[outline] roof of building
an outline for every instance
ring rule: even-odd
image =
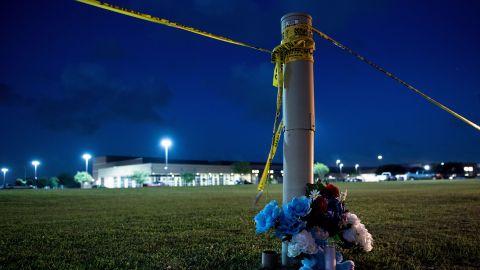
[[[157,163],[161,163],[165,162],[165,158],[149,157],[122,156],[99,156],[94,158],[94,163],[114,163],[118,165],[130,165],[134,164]],[[232,165],[239,161],[222,161],[200,160],[187,160],[169,159],[169,163],[174,164],[181,164],[204,165],[220,165],[227,166]],[[251,166],[263,166],[266,164],[263,162],[249,162]],[[272,166],[282,166],[282,163],[272,163]]]

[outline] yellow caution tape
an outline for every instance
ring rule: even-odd
[[[254,46],[241,42],[240,42],[224,37],[210,33],[191,27],[183,25],[161,18],[157,17],[147,14],[113,5],[107,3],[94,0],[76,0],[77,2],[81,2],[87,4],[100,8],[108,10],[125,15],[148,21],[160,24],[190,32],[207,37],[229,43],[246,47],[260,51],[270,53],[272,52],[270,50]]]
[[[271,147],[266,164],[261,177],[258,184],[257,191],[262,192],[264,189],[268,174],[270,170],[271,162],[272,162],[276,152],[283,128],[283,121],[281,121],[272,139],[272,143]]]
[[[272,63],[275,63],[275,68],[273,80],[273,85],[277,88],[280,84],[283,88],[283,71],[281,74],[280,72],[283,65],[293,61],[302,60],[313,62],[313,54],[315,47],[312,37],[312,31],[310,26],[306,24],[296,24],[285,27],[281,34],[283,38],[282,43],[274,48],[271,59]]]
[[[399,78],[371,61],[358,54],[349,48],[330,37],[324,33],[318,30],[319,29],[312,28],[315,33],[319,34],[323,38],[328,41],[332,43],[336,46],[347,52],[381,72],[392,79],[400,83],[416,93],[421,96],[428,101],[439,107],[453,116],[480,131],[480,126],[461,115],[422,92],[418,89],[404,81]]]

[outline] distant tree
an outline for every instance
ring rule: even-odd
[[[454,174],[456,175],[460,175],[464,174],[464,169],[465,165],[464,163],[456,162],[446,162],[448,163],[444,163],[444,165],[437,165],[434,169],[435,172],[441,174],[444,178],[448,178],[450,176]],[[475,165],[474,168],[476,167]]]
[[[44,178],[39,178],[38,180],[37,178],[36,185],[39,188],[45,188],[43,187],[48,186],[48,179]]]
[[[317,180],[321,180],[325,179],[325,175],[329,173],[329,169],[325,164],[317,162],[316,164],[315,162],[313,169],[314,175],[317,175]]]
[[[192,182],[194,181],[195,177],[196,176],[192,173],[188,173],[188,172],[186,173],[182,173],[181,177],[184,182],[188,185]]]
[[[59,181],[59,185],[62,185],[66,187],[78,187],[78,183],[75,181],[73,176],[67,173],[63,173],[57,176],[57,177]]]
[[[38,179],[37,184],[38,187],[41,188],[48,187],[53,188],[58,186],[59,181],[57,177],[53,177],[49,179],[45,178]]]
[[[131,175],[131,179],[135,181],[137,184],[141,186],[146,180],[147,182],[148,176],[149,178],[149,173],[145,171],[134,171],[133,175]]]
[[[242,175],[247,174],[251,172],[251,167],[249,162],[238,161],[238,162],[233,163],[233,172]],[[246,183],[248,181],[242,178],[241,177],[241,181]]]
[[[59,179],[56,177],[51,177],[48,182],[48,185],[53,188],[54,188],[58,187],[59,183]]]
[[[251,169],[251,166],[249,162],[245,162],[239,161],[240,162],[235,162],[233,165],[233,169],[234,173],[242,174],[246,174],[250,173]]]
[[[77,172],[75,176],[74,177],[75,182],[82,184],[87,183],[93,182],[93,177],[87,172],[83,171],[81,172]]]
[[[15,185],[20,186],[26,185],[27,183],[27,181],[23,179],[19,178],[17,178],[15,182]]]
[[[36,185],[36,180],[32,178],[28,178],[24,181],[26,181],[26,185]]]
[[[393,175],[398,174],[405,174],[407,171],[407,169],[403,166],[395,164],[387,164],[378,167],[375,173],[378,175],[382,174],[384,172],[389,172],[393,174]]]

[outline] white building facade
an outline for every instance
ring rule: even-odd
[[[134,179],[133,174],[140,172],[149,175],[143,185],[152,186],[170,186],[174,187],[185,186],[208,186],[244,184],[256,184],[262,171],[264,164],[260,163],[250,163],[250,168],[248,172],[242,174],[235,171],[235,162],[225,161],[183,161],[169,160],[167,169],[162,159],[150,158],[120,157],[118,156],[104,156],[100,157],[96,157],[93,163],[93,176],[95,180],[94,185],[109,188],[131,188],[141,186]],[[269,173],[269,178],[274,182],[281,182],[283,172],[280,164],[275,164],[271,169]],[[185,176],[189,175],[190,180]]]

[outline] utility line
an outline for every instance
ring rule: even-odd
[[[313,28],[313,31],[320,35],[324,39],[332,43],[336,46],[349,53],[379,71],[383,73],[387,76],[400,83],[409,89],[421,96],[428,101],[434,104],[452,115],[458,119],[479,130],[480,130],[480,126],[471,121],[444,105],[422,92],[418,89],[399,78],[393,74],[387,71],[373,62],[369,60],[358,54],[351,49],[335,40],[317,29]]]

